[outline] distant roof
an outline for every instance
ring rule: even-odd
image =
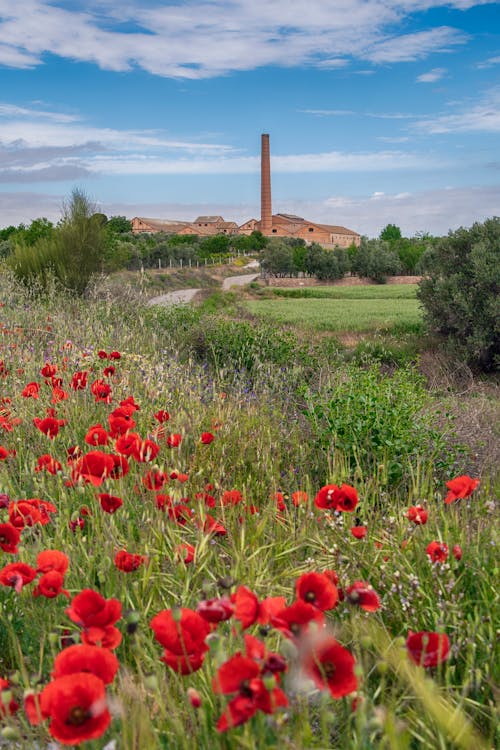
[[[137,219],[146,224],[154,228],[167,227],[182,225],[188,224],[190,222],[185,222],[181,220],[168,220],[152,218],[140,217],[134,217],[134,219]]]
[[[300,217],[296,215],[283,213],[277,213],[276,216],[284,218],[288,220],[295,221],[305,221],[303,217]]]
[[[342,226],[333,225],[319,224],[315,222],[309,222],[311,223],[333,233],[350,235],[359,236],[358,233]]]
[[[200,216],[195,219],[193,223],[215,223],[224,222],[224,220],[222,216]]]

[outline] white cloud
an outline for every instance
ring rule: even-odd
[[[409,193],[385,194],[380,192],[373,195],[356,197],[336,195],[320,201],[274,201],[273,210],[295,213],[314,221],[343,225],[372,237],[377,236],[388,223],[397,223],[405,236],[411,236],[418,232],[428,232],[435,235],[443,235],[450,231],[499,214],[500,198],[500,186],[479,186],[475,187],[439,189]],[[226,219],[242,222],[251,217],[258,217],[260,210],[258,204],[180,203],[100,202],[98,198],[91,197],[107,215],[144,216],[155,216],[161,218],[193,220],[197,215],[210,214],[222,214]],[[34,217],[44,216],[55,221],[60,218],[63,196],[55,195],[50,196],[29,192],[18,192],[2,194],[2,222],[4,226],[31,221]]]
[[[441,80],[447,71],[445,68],[435,68],[424,74],[419,75],[416,80],[421,83],[433,83]]]
[[[15,4],[10,0],[0,0],[0,64],[23,68],[29,68],[42,63],[46,52],[73,60],[91,62],[107,70],[126,71],[136,67],[161,76],[197,79],[270,65],[284,66],[311,65],[329,68],[343,66],[353,58],[381,63],[421,59],[436,51],[449,51],[466,40],[466,36],[457,29],[445,27],[398,35],[393,31],[413,13],[437,6],[450,6],[463,9],[485,2],[481,0],[337,0],[332,4],[321,0],[308,0],[306,12],[303,0],[187,0],[160,4],[131,0],[127,3],[97,2],[73,3],[54,0],[26,0]]]
[[[437,116],[433,118],[422,119],[415,123],[414,127],[419,130],[431,134],[437,134],[467,132],[485,132],[496,133],[500,132],[500,87],[488,92],[479,103],[473,104],[464,103],[456,113]]]
[[[500,64],[500,56],[496,56],[494,57],[488,58],[488,59],[477,64],[476,67],[479,69],[484,69],[492,67],[496,65]]]

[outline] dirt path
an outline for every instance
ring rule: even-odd
[[[222,284],[222,288],[225,292],[234,286],[244,286],[259,278],[260,274],[252,273],[254,274],[250,274],[228,277],[224,279]]]
[[[173,291],[162,295],[151,298],[147,303],[148,306],[155,305],[166,306],[191,302],[200,289],[194,288],[186,289]]]

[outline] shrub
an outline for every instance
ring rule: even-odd
[[[500,217],[474,224],[470,229],[461,228],[441,240],[425,255],[425,265],[428,275],[420,284],[418,296],[424,307],[426,321],[431,329],[446,338],[451,349],[469,365],[487,371],[499,366],[500,357]]]

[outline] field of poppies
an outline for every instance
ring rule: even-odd
[[[56,291],[36,300],[4,277],[0,279],[0,747],[25,748],[72,746],[108,750],[301,748],[490,750],[498,745],[498,628],[497,478],[472,472],[466,452],[447,452],[445,431],[420,432],[421,447],[401,438],[393,450],[390,438],[371,463],[366,453],[384,431],[384,420],[400,429],[400,390],[391,414],[386,402],[368,438],[359,428],[374,403],[360,397],[351,419],[352,441],[338,415],[318,427],[320,391],[326,378],[345,400],[355,398],[346,387],[357,379],[353,366],[301,357],[288,363],[252,362],[246,369],[228,359],[203,359],[204,348],[185,349],[190,313],[143,308],[127,299],[75,299]],[[379,374],[381,394],[397,381],[396,373]],[[342,442],[324,440],[327,429],[342,432]],[[397,471],[389,471],[387,455],[400,458]],[[358,383],[371,382],[363,369]],[[415,404],[413,422],[422,418]],[[316,402],[313,419],[307,407]]]

